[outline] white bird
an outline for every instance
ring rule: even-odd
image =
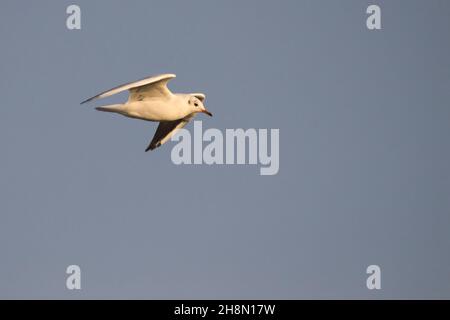
[[[117,113],[127,117],[151,121],[158,121],[159,125],[152,140],[145,151],[153,150],[168,141],[175,132],[186,125],[196,114],[201,112],[211,116],[213,115],[207,110],[203,104],[206,97],[203,93],[194,93],[186,94],[172,93],[167,87],[167,83],[177,76],[173,74],[162,74],[119,86],[99,94],[82,102],[81,104],[97,99],[111,96],[129,89],[129,97],[127,102],[123,104],[115,104],[95,108],[100,111]]]

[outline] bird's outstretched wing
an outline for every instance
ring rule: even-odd
[[[176,77],[176,74],[163,74],[155,76],[149,77],[144,79],[133,82],[118,86],[114,88],[99,94],[82,102],[81,104],[97,99],[107,97],[128,90],[130,91],[130,93],[128,101],[136,101],[143,100],[154,97],[169,97],[173,94],[171,92],[167,87],[167,82]]]
[[[170,121],[166,121],[160,122],[154,136],[152,140],[146,149],[145,152],[152,150],[160,146],[170,139],[179,129],[184,127],[195,115],[191,115],[180,120]]]

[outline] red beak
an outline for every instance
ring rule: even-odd
[[[202,110],[202,112],[210,116],[211,117],[212,117],[212,113],[206,110]]]

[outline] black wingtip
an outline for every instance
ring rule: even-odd
[[[80,103],[80,105],[83,104],[87,103],[99,97],[101,95],[96,95],[96,96],[89,98]]]
[[[89,99],[83,101],[79,104],[81,105],[91,101],[93,98],[89,98]]]
[[[161,143],[159,142],[155,144],[151,143],[146,149],[145,152],[151,151],[159,147],[160,145],[161,147]]]

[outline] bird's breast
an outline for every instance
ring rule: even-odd
[[[171,121],[180,119],[185,116],[183,111],[177,103],[174,103],[170,100],[147,100],[145,101],[139,101],[133,102],[126,104],[125,110],[127,116],[140,119],[154,121]]]

